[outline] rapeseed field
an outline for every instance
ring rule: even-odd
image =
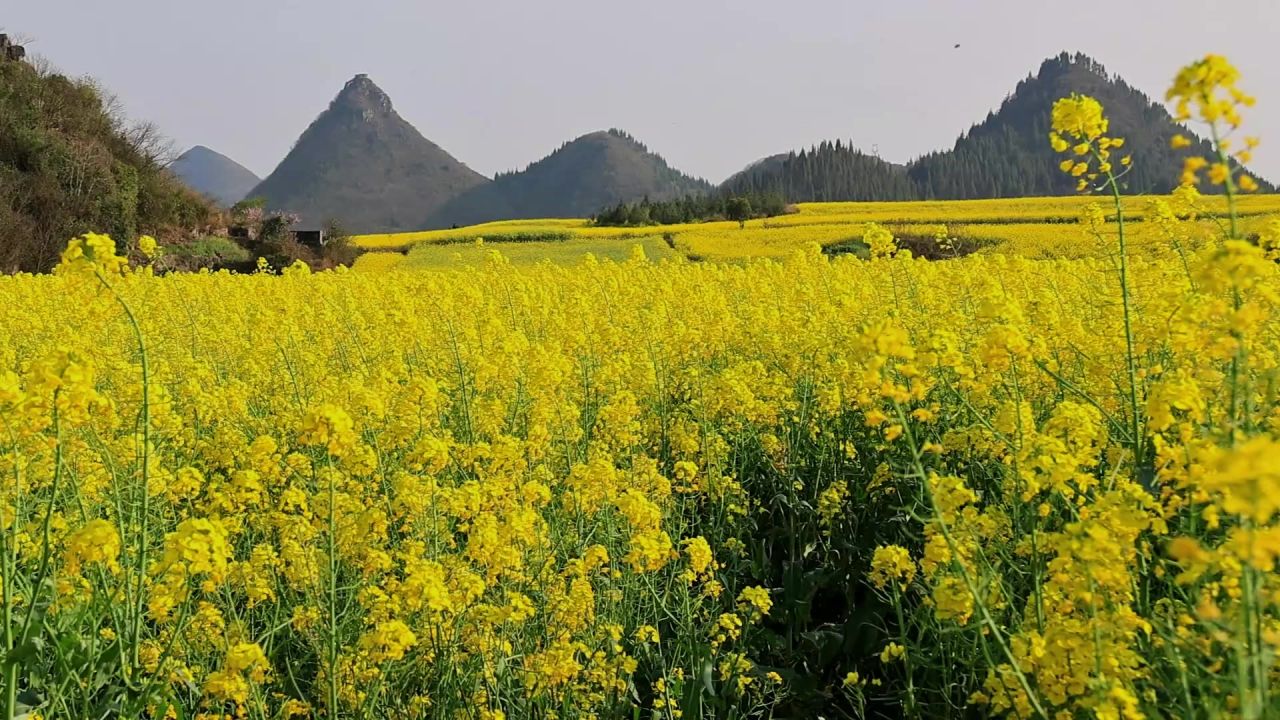
[[[146,237],[126,248],[101,234],[72,239],[55,275],[0,277],[0,519],[6,717],[237,718],[1007,717],[1014,718],[1274,717],[1280,710],[1280,331],[1280,225],[1264,217],[1272,198],[1242,199],[1250,141],[1225,144],[1251,103],[1226,60],[1212,55],[1183,69],[1169,92],[1184,119],[1201,122],[1221,156],[1187,159],[1187,186],[1170,198],[1121,198],[1124,146],[1090,97],[1065,98],[1055,105],[1052,141],[1068,171],[1103,199],[1069,200],[1086,254],[981,251],[935,260],[899,246],[898,225],[949,248],[953,226],[986,227],[988,216],[1044,224],[1043,199],[938,215],[802,207],[798,217],[860,216],[858,231],[786,222],[756,259],[723,263],[657,258],[605,230],[567,222],[560,229],[627,243],[628,255],[521,264],[462,235],[455,248],[476,254],[442,272],[402,271],[414,252],[380,271],[153,274],[149,261],[164,250]],[[662,246],[716,260],[756,226],[688,227]],[[857,239],[860,252],[824,254],[823,245]],[[1192,189],[1201,180],[1227,192],[1209,201]]]

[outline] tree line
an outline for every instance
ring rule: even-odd
[[[635,226],[679,224],[726,220],[742,222],[753,218],[777,216],[786,212],[787,202],[781,194],[768,192],[750,192],[742,194],[732,194],[718,192],[710,194],[694,194],[667,201],[655,201],[645,198],[637,202],[622,202],[599,211],[592,219],[597,226]]]

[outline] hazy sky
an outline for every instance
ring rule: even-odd
[[[606,0],[230,0],[196,3],[185,0],[32,0],[6,3],[0,19],[6,29],[35,39],[30,47],[69,74],[95,76],[121,99],[131,117],[155,121],[181,148],[204,143],[265,176],[350,76],[365,72],[391,96],[398,112],[428,137],[483,174],[522,167],[579,134],[610,127],[624,128],[684,171],[718,181],[754,159],[827,139],[844,138],[899,163],[934,149],[949,147],[958,133],[978,121],[1046,57],[1065,50],[1086,52],[1148,94],[1160,97],[1178,66],[1209,51],[1229,55],[1260,102],[1247,116],[1248,131],[1264,137],[1254,165],[1267,177],[1280,180],[1280,67],[1273,52],[1280,24],[1280,0],[1128,0],[1056,2],[1025,0],[772,0],[649,0],[623,3]]]

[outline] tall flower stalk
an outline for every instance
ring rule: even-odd
[[[1125,139],[1108,136],[1109,122],[1100,103],[1092,97],[1074,94],[1055,102],[1051,114],[1052,131],[1049,139],[1054,150],[1069,155],[1060,164],[1060,169],[1077,179],[1077,190],[1089,190],[1097,184],[1111,195],[1115,213],[1118,248],[1118,268],[1122,305],[1122,320],[1125,341],[1129,432],[1136,474],[1143,466],[1145,441],[1141,411],[1137,359],[1133,328],[1134,314],[1123,200],[1119,178],[1131,166],[1131,156],[1125,155],[1118,160],[1124,170],[1118,173],[1112,161],[1112,154],[1125,146]]]

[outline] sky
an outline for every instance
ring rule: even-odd
[[[1263,176],[1280,181],[1280,66],[1271,50],[1280,21],[1280,0],[1075,0],[1069,3],[1032,0],[647,0],[632,3],[601,0],[223,0],[198,4],[187,0],[37,0],[9,3],[0,16],[5,31],[29,38],[29,51],[43,56],[66,74],[92,76],[119,98],[130,118],[155,122],[180,150],[198,143],[209,146],[264,176],[274,169],[304,129],[353,75],[366,72],[391,97],[398,112],[430,139],[482,174],[522,168],[574,137],[613,126],[626,130],[685,172],[718,182],[758,158],[839,137],[895,163],[951,146],[958,134],[981,119],[1046,58],[1064,50],[1085,52],[1158,100],[1178,67],[1210,51],[1227,55],[1243,72],[1242,87],[1260,97],[1246,116],[1246,131],[1264,138],[1253,165]]]

